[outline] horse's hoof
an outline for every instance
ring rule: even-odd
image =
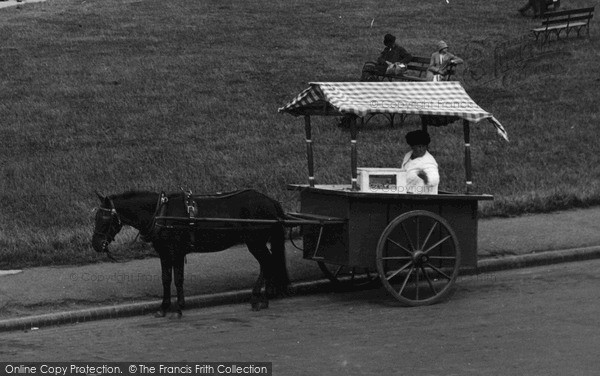
[[[259,311],[264,308],[268,308],[269,303],[267,302],[269,301],[263,298],[258,299],[252,299],[251,303],[252,311]]]
[[[177,311],[173,313],[172,313],[170,317],[173,318],[177,319],[181,319],[183,314],[182,311],[179,310]]]
[[[252,295],[250,301],[252,309],[252,311],[259,311],[261,308],[261,297],[257,295]]]
[[[251,301],[251,306],[253,311],[260,311],[261,309],[265,309],[269,307],[269,303],[268,299],[262,298],[258,299],[254,298]]]
[[[163,318],[165,317],[167,312],[164,310],[161,310],[157,311],[154,315],[155,318]]]

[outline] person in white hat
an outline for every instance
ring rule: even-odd
[[[438,50],[432,54],[427,73],[427,81],[446,81],[453,67],[464,62],[462,59],[448,52],[448,45],[443,40],[437,43]]]
[[[406,170],[406,182],[405,193],[430,194],[438,194],[438,187],[440,180],[438,165],[434,157],[428,151],[428,146],[431,140],[429,134],[423,130],[417,130],[407,133],[405,137],[407,143],[411,149],[403,158],[402,169]]]

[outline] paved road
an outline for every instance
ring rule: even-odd
[[[433,306],[414,308],[399,307],[382,289],[340,294],[324,294],[273,301],[269,310],[251,312],[246,304],[222,306],[187,311],[183,319],[157,319],[150,316],[101,321],[23,332],[4,333],[0,346],[0,358],[14,362],[38,360],[91,361],[273,361],[275,375],[528,375],[597,375],[600,341],[600,259],[466,277],[458,281],[457,290],[450,301]]]

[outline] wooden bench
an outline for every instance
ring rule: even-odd
[[[391,82],[395,80],[404,81],[411,81],[422,82],[427,81],[427,72],[430,62],[430,57],[425,57],[413,56],[407,65],[407,69],[404,73],[399,75],[387,74],[381,74],[376,72],[375,67],[378,63],[374,62],[367,62],[363,67],[363,73],[365,69],[375,77],[379,81],[383,81],[387,80]],[[454,68],[451,68],[447,77],[448,81],[455,72]]]
[[[576,30],[579,38],[581,30],[585,28],[589,37],[589,25],[592,18],[595,7],[591,7],[589,8],[585,8],[550,12],[546,12],[541,18],[543,19],[541,26],[531,30],[537,41],[542,34],[544,37],[543,42],[546,42],[551,34],[554,33],[558,40],[563,29],[568,37],[571,31]]]

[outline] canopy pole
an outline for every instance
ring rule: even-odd
[[[311,187],[315,187],[314,168],[313,149],[312,144],[311,127],[310,116],[306,114],[304,118],[305,120],[306,147],[307,157],[309,186]]]
[[[356,116],[352,116],[350,123],[351,143],[351,173],[352,191],[358,191],[359,189],[357,181],[357,132]]]
[[[470,125],[468,120],[464,119],[463,122],[463,131],[465,147],[464,152],[465,173],[466,177],[466,192],[467,194],[471,193],[472,189],[472,168],[471,161],[470,138]]]

